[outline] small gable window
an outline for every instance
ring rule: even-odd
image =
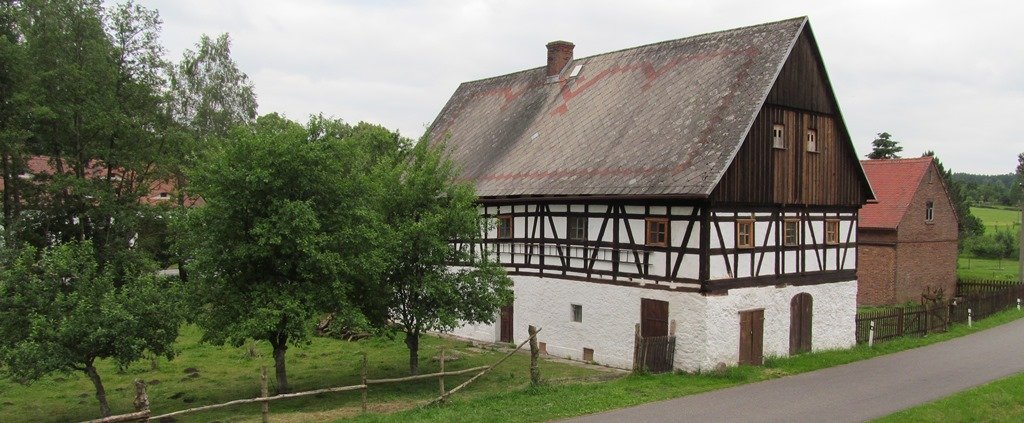
[[[812,152],[818,152],[817,133],[815,129],[809,129],[806,134],[807,146],[807,151]]]
[[[800,220],[796,219],[786,219],[784,222],[784,229],[783,233],[784,237],[784,246],[795,246],[799,244],[800,240],[799,232],[800,224]]]
[[[780,149],[786,149],[784,134],[785,126],[781,124],[774,124],[772,134],[773,144],[773,148]]]
[[[586,217],[572,216],[567,218],[567,238],[570,240],[585,241],[588,237],[587,231],[588,223]]]
[[[743,220],[738,220],[736,223],[736,248],[753,248],[754,244],[754,220],[748,219]]]
[[[668,240],[668,220],[664,218],[648,218],[646,221],[646,245],[651,246],[667,246]]]
[[[926,222],[930,222],[933,221],[934,215],[934,205],[932,201],[928,201],[926,204],[925,217]]]
[[[497,216],[497,238],[502,239],[511,239],[513,234],[512,217],[507,215],[502,216]]]
[[[839,242],[839,220],[826,220],[825,225],[825,244],[830,245],[837,245]]]

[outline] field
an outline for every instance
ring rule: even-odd
[[[1009,259],[1000,260],[976,258],[964,251],[958,259],[957,277],[961,279],[968,280],[988,279],[1009,280],[1016,280],[1020,278],[1018,261]],[[971,212],[981,220],[988,234],[998,230],[1008,230],[1017,231],[1020,223],[1020,211],[1003,209],[972,207]]]
[[[199,343],[200,333],[195,327],[185,326],[177,343],[179,354],[174,360],[159,359],[159,370],[152,370],[149,361],[138,362],[120,372],[109,360],[98,365],[114,413],[130,412],[134,391],[132,381],[137,378],[146,381],[153,412],[159,414],[259,395],[259,368],[267,365],[272,392],[274,383],[272,351],[266,342],[256,343],[254,356],[249,353],[249,347],[213,346]],[[375,339],[351,342],[316,337],[309,345],[290,347],[287,354],[289,379],[294,391],[359,384],[361,352],[369,352],[369,378],[398,377],[408,375],[408,355],[402,339]],[[92,383],[81,373],[52,375],[25,387],[0,377],[0,422],[80,421],[100,417]],[[272,421],[279,422],[327,421],[359,414],[359,392],[345,392],[271,402]],[[369,389],[370,412],[389,412],[415,407],[436,397],[438,386],[436,379],[416,383],[376,385]],[[511,390],[521,390],[529,384],[529,356],[516,355],[456,395],[462,399]],[[463,358],[446,363],[448,371],[492,364],[504,354],[471,347],[469,343],[430,336],[421,341],[421,373],[436,372],[439,364],[431,360],[443,345],[458,352]],[[572,381],[586,387],[586,382],[618,377],[622,374],[554,362],[541,361],[542,376],[553,385]],[[224,422],[259,421],[259,405],[242,405],[179,417],[178,422]],[[471,376],[466,375],[446,378],[448,390]]]
[[[939,400],[892,414],[876,421],[881,422],[1016,422],[1024,421],[1024,372],[1016,375],[970,389]]]
[[[1020,210],[998,209],[993,208],[971,207],[971,213],[980,219],[987,230],[1010,230],[1020,225]]]

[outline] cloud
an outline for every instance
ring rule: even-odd
[[[296,1],[288,2],[256,1],[140,0],[144,6],[159,9],[164,20],[164,42],[175,59],[203,34],[231,33],[234,57],[256,84],[261,113],[281,112],[298,121],[318,112],[352,121],[369,120],[416,137],[432,121],[459,83],[544,65],[546,42],[562,38],[575,43],[577,57],[704,33],[808,14],[843,113],[860,155],[866,154],[876,132],[888,131],[903,143],[907,157],[933,149],[950,169],[967,172],[1004,173],[1014,169],[1016,154],[1024,150],[1015,119],[1024,108],[1024,32],[1017,20],[1024,6],[1016,4],[917,1],[821,2],[780,1],[772,2],[516,1]]]

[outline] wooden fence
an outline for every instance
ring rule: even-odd
[[[529,343],[531,351],[531,361],[530,372],[532,385],[538,385],[540,376],[538,363],[539,351],[536,338],[541,329],[529,326],[528,330],[529,338],[518,345],[516,349],[508,353],[494,364],[455,371],[445,371],[445,350],[440,351],[439,362],[440,372],[427,374],[385,379],[368,379],[367,356],[364,351],[362,355],[361,384],[270,396],[268,392],[266,366],[261,369],[260,379],[261,397],[240,399],[218,404],[207,405],[153,416],[150,410],[150,404],[144,382],[135,380],[136,394],[134,402],[136,412],[93,420],[82,423],[107,423],[149,421],[155,421],[187,414],[244,404],[260,404],[263,423],[269,422],[269,402],[280,400],[329,393],[361,390],[361,409],[364,414],[367,410],[367,392],[370,385],[407,382],[437,378],[439,387],[439,396],[433,400],[431,404],[443,402],[451,395],[457,392],[511,357]],[[445,390],[445,377],[473,373],[479,372],[468,380],[450,390]]]
[[[856,324],[856,338],[858,343],[867,343],[871,334],[871,323],[874,322],[873,340],[877,342],[908,335],[922,335],[933,332],[946,330],[950,324],[968,322],[968,315],[976,320],[1017,305],[1019,299],[1024,299],[1024,286],[1018,282],[994,281],[959,281],[957,285],[957,297],[933,306],[917,305],[862,312],[857,313]]]

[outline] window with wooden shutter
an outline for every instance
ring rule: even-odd
[[[668,220],[664,218],[646,218],[646,245],[651,246],[667,246],[668,240]]]
[[[817,134],[816,130],[812,129],[808,129],[806,134],[807,146],[807,152],[818,152]]]
[[[785,126],[781,124],[775,124],[772,131],[773,137],[773,148],[780,149],[784,149],[786,148],[784,135],[785,131]]]
[[[750,219],[745,219],[736,221],[736,248],[753,248],[754,244],[754,220]]]

